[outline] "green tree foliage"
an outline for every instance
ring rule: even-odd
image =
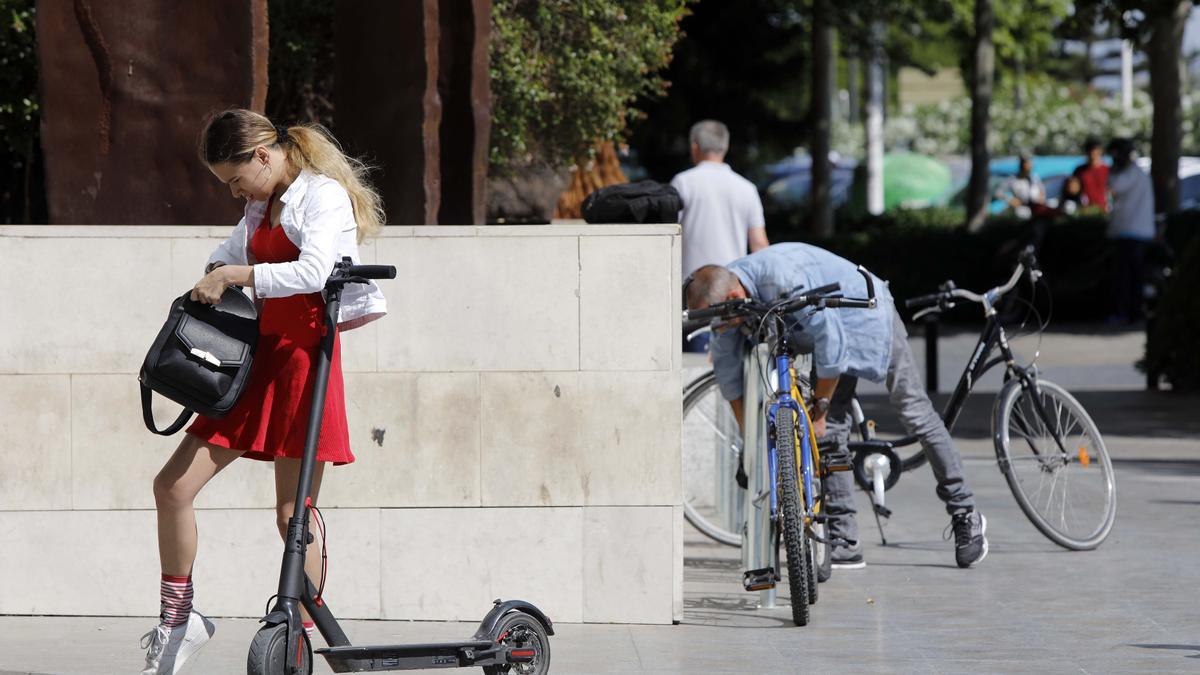
[[[679,36],[679,22],[687,10],[688,0],[650,0],[632,3],[611,0],[493,0],[490,62],[493,112],[489,161],[496,172],[538,160],[565,167],[585,155],[597,140],[616,140],[638,113],[635,104],[639,98],[662,95],[667,85],[659,72],[670,62],[672,47]]]
[[[37,68],[35,30],[35,0],[0,0],[0,222],[35,222],[44,219],[44,199],[41,195],[41,178],[35,173],[39,170],[40,116],[37,91]]]

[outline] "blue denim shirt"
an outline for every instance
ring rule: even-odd
[[[885,378],[890,359],[894,303],[885,283],[874,276],[874,286],[878,303],[875,309],[827,309],[815,312],[807,308],[793,314],[787,319],[794,333],[802,331],[812,336],[814,343],[813,357],[818,378],[827,378],[849,375],[879,382]],[[764,302],[772,302],[798,288],[811,289],[833,283],[841,284],[841,293],[848,297],[866,297],[866,285],[855,264],[823,249],[806,244],[786,243],[773,245],[732,262],[726,266],[738,277],[750,296]],[[740,331],[731,330],[715,335],[710,344],[716,377],[722,393],[727,400],[742,399],[744,386],[742,363],[749,342]]]

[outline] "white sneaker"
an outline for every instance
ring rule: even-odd
[[[145,668],[141,675],[175,675],[181,672],[186,661],[210,640],[216,629],[213,623],[196,611],[192,611],[186,624],[174,627],[167,627],[160,624],[141,637],[141,647],[147,650]]]

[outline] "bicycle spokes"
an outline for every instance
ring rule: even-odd
[[[1055,384],[1040,381],[1036,387],[1023,387],[1011,392],[997,422],[1005,425],[998,436],[998,458],[1018,501],[1037,527],[1058,544],[1071,548],[1089,548],[1099,544],[1111,526],[1115,511],[1115,488],[1111,465],[1098,430],[1077,401]]]

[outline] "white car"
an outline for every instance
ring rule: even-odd
[[[1200,157],[1188,156],[1182,156],[1179,161],[1178,175],[1179,183],[1179,203],[1178,208],[1182,210],[1193,209],[1200,209]],[[1136,160],[1139,167],[1149,174],[1151,166],[1150,158],[1140,157]]]

